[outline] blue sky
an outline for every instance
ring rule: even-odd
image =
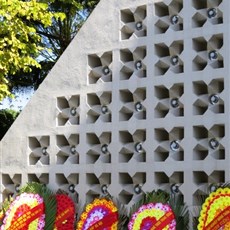
[[[7,109],[5,108],[12,109],[18,111],[22,110],[26,105],[32,96],[34,92],[35,91],[31,89],[23,92],[17,93],[15,93],[15,97],[13,99],[9,98],[5,98],[0,104],[0,110],[3,109]]]

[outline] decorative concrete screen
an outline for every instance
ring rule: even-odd
[[[229,94],[230,77],[229,64],[229,38],[230,0],[101,0],[97,7],[40,87],[1,142],[1,187],[2,199],[15,192],[27,182],[34,181],[46,184],[53,189],[63,189],[69,192],[75,201],[82,203],[101,194],[109,193],[128,206],[138,201],[141,193],[161,189],[180,194],[193,212],[193,207],[201,205],[198,196],[207,196],[213,186],[230,181],[229,133],[230,127]]]

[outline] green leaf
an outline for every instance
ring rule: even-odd
[[[53,17],[59,20],[64,20],[64,13],[53,13],[48,10],[48,3],[46,3],[34,0],[29,1],[19,0],[12,0],[8,1],[4,0],[0,0],[0,13],[1,17],[0,26],[0,36],[5,39],[0,39],[0,100],[3,100],[6,96],[10,95],[8,83],[4,82],[3,84],[4,79],[9,75],[13,75],[22,70],[26,72],[32,71],[32,67],[38,67],[39,65],[36,59],[39,53],[43,49],[40,45],[41,37],[36,31],[35,23],[32,27],[32,22],[35,22],[47,27],[51,25],[53,21]]]
[[[183,200],[183,197],[179,195],[172,195],[169,200],[169,204],[171,207],[175,215],[176,219],[176,229],[179,230],[183,229],[184,230],[188,230],[189,228],[189,213],[187,205],[186,206]]]

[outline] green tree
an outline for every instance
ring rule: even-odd
[[[63,19],[65,14],[58,13],[54,13],[48,10],[48,4],[44,2],[38,2],[35,0],[28,1],[18,0],[0,0],[0,102],[5,97],[10,95],[8,84],[7,76],[16,74],[19,71],[28,72],[32,70],[31,67],[35,67],[39,68],[41,66],[36,59],[39,54],[44,48],[44,47],[40,45],[41,37],[36,31],[36,29],[30,22],[38,22],[45,27],[51,26],[53,18],[58,19]]]
[[[51,69],[80,29],[84,22],[98,3],[100,0],[90,0],[86,1],[80,0],[44,0],[49,4],[48,10],[51,12],[57,13],[61,12],[65,14],[64,20],[60,20],[59,18],[54,18],[51,26],[46,26],[38,21],[34,22],[35,21],[30,22],[36,30],[37,34],[41,36],[40,44],[43,48],[39,55],[39,63],[43,68],[38,68],[34,65],[32,72],[27,73],[19,72],[15,75],[8,76],[9,81],[12,89],[18,89],[29,86],[33,87],[36,90]]]
[[[5,110],[0,110],[0,139],[1,140],[5,134],[12,124],[19,114],[20,113],[14,110],[8,109],[3,109]]]

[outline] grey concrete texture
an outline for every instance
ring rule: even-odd
[[[230,180],[229,162],[229,94],[229,19],[230,1],[226,0],[211,1],[189,0],[102,0],[74,39],[0,143],[1,165],[1,193],[2,199],[15,191],[15,187],[20,186],[29,181],[35,181],[47,184],[52,189],[61,188],[67,190],[74,184],[72,195],[77,202],[83,202],[107,191],[129,207],[141,197],[136,190],[137,186],[145,192],[160,188],[171,192],[171,188],[176,185],[191,211],[199,204],[197,197],[201,194],[208,194],[211,185],[224,183]]]

